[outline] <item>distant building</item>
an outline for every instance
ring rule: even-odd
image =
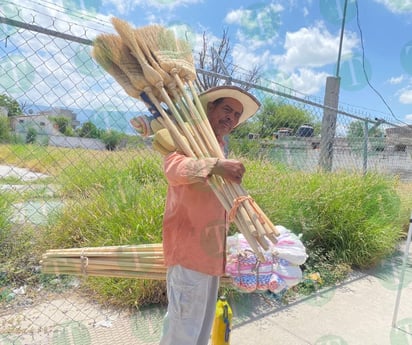
[[[37,137],[37,141],[41,143],[47,143],[50,136],[64,136],[59,130],[57,124],[51,119],[54,117],[63,117],[68,118],[74,130],[80,124],[75,113],[69,109],[53,108],[49,110],[41,111],[37,114],[15,116],[9,117],[10,121],[10,125],[15,134],[25,140],[26,137],[29,130],[34,129]]]
[[[52,109],[47,111],[43,111],[38,114],[17,116],[9,117],[12,130],[14,131],[17,136],[21,138],[22,141],[25,141],[30,129],[34,129],[36,133],[36,142],[45,145],[50,145],[60,147],[77,148],[81,148],[97,150],[106,150],[105,145],[101,140],[88,138],[70,137],[63,135],[58,129],[58,125],[50,118],[55,117],[65,117],[69,119],[74,129],[78,126],[79,122],[76,118],[76,114],[69,110],[63,109]]]
[[[385,130],[386,132],[387,137],[399,137],[408,138],[412,139],[412,125],[407,125],[405,126],[388,128]]]
[[[386,136],[386,141],[389,146],[393,147],[394,151],[400,151],[404,152],[408,150],[412,147],[412,125],[388,128],[385,130]]]
[[[51,121],[47,115],[22,115],[20,116],[14,116],[10,117],[10,124],[12,129],[16,134],[25,136],[29,129],[31,128],[35,129],[37,134],[42,135],[63,135],[58,129],[55,123]]]
[[[80,123],[77,119],[77,115],[72,111],[68,109],[66,109],[55,107],[57,108],[52,108],[48,110],[44,111],[40,111],[38,115],[42,115],[48,117],[64,117],[68,119],[69,119],[73,129],[76,129],[80,124]]]

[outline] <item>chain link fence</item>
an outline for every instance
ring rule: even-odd
[[[127,96],[118,84],[90,58],[92,42],[84,28],[66,23],[61,23],[49,18],[50,26],[46,29],[38,23],[40,15],[28,23],[17,16],[9,17],[6,6],[0,12],[0,96],[7,106],[0,107],[0,120],[10,121],[11,130],[0,125],[0,186],[4,205],[11,204],[11,220],[14,232],[26,228],[40,229],[61,205],[66,194],[62,194],[55,174],[71,167],[59,165],[61,155],[92,162],[96,152],[107,152],[106,158],[114,169],[121,164],[125,156],[138,156],[151,149],[150,138],[143,138],[136,134],[129,122],[133,117],[149,113],[141,103]],[[271,161],[307,171],[314,171],[325,166],[326,153],[326,168],[335,171],[346,169],[357,172],[378,171],[408,181],[412,177],[411,146],[411,129],[398,122],[393,123],[387,114],[371,114],[359,108],[342,104],[336,109],[324,106],[324,100],[314,99],[263,78],[256,84],[249,84],[242,80],[219,75],[222,83],[234,83],[248,88],[265,104],[272,101],[279,109],[301,111],[310,122],[279,122],[246,134],[243,139],[256,142],[262,155]],[[63,281],[56,276],[54,291],[37,290],[28,292],[26,281],[22,280],[13,287],[2,286],[4,271],[0,268],[0,344],[130,344],[156,344],[160,336],[160,326],[164,312],[162,308],[131,313],[107,308],[89,298],[85,300],[79,293],[58,292]],[[333,127],[335,134],[332,141],[327,142],[325,126]],[[76,291],[83,279],[71,279],[66,283]],[[15,115],[11,100],[17,101],[24,113]],[[48,147],[47,155],[39,155],[38,147]],[[325,122],[325,113],[332,113],[331,120]],[[249,302],[248,311],[253,311],[253,301]],[[213,73],[199,70],[198,73]],[[238,320],[242,312],[239,308]],[[47,161],[47,168],[42,165]]]

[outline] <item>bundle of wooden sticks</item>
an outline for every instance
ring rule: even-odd
[[[162,243],[156,244],[150,244],[119,246],[92,247],[48,250],[42,256],[41,265],[43,273],[52,274],[62,274],[82,276],[95,276],[144,279],[155,280],[166,280],[166,268],[164,265]],[[229,283],[230,279],[226,276],[221,278],[223,283]]]

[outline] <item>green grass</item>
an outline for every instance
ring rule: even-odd
[[[43,252],[48,249],[151,243],[160,243],[163,211],[167,185],[163,176],[161,158],[152,152],[132,149],[118,152],[98,152],[76,149],[72,150],[22,145],[0,147],[0,158],[6,163],[31,168],[36,164],[38,171],[49,173],[54,184],[58,185],[62,207],[50,215],[47,225],[33,227],[26,225],[16,230],[10,226],[11,201],[15,196],[0,197],[1,257],[1,268],[3,284],[25,281],[37,283],[51,280],[33,272]],[[247,171],[244,179],[244,187],[274,223],[283,225],[297,234],[301,234],[310,257],[303,267],[305,277],[314,272],[320,273],[324,285],[331,285],[345,278],[352,268],[367,268],[375,265],[394,251],[408,224],[412,187],[406,188],[397,181],[377,174],[358,175],[341,172],[331,174],[298,172],[258,159],[244,159]],[[102,301],[124,306],[141,306],[148,303],[165,303],[165,289],[164,282],[129,279],[88,277],[85,288]],[[309,293],[315,288],[311,280],[305,280],[291,292]],[[39,199],[46,196],[40,194],[32,196]]]
[[[162,218],[166,191],[166,182],[163,176],[160,157],[156,155],[141,154],[123,161],[115,166],[110,158],[97,159],[91,164],[81,161],[61,172],[58,181],[62,187],[62,193],[66,196],[63,209],[51,218],[49,227],[45,231],[43,248],[97,247],[103,246],[153,243],[161,243]],[[164,282],[109,278],[96,278],[90,277],[87,281],[87,287],[103,301],[123,306],[137,305],[158,302],[165,303]]]
[[[301,233],[306,244],[317,248],[322,248],[325,253],[333,254],[336,259],[355,267],[363,268],[373,266],[383,258],[392,252],[403,234],[403,225],[408,218],[407,210],[402,208],[401,199],[397,190],[397,181],[378,174],[370,174],[364,175],[344,172],[332,173],[308,173],[297,171],[289,171],[284,168],[254,161],[249,169],[249,173],[245,179],[245,185],[273,222],[283,225],[296,233]]]

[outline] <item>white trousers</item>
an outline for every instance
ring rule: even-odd
[[[168,306],[166,315],[164,321],[162,338],[159,345],[208,345],[214,318],[219,285],[219,277],[208,275],[198,272],[177,265],[168,268],[167,275],[167,286]]]

